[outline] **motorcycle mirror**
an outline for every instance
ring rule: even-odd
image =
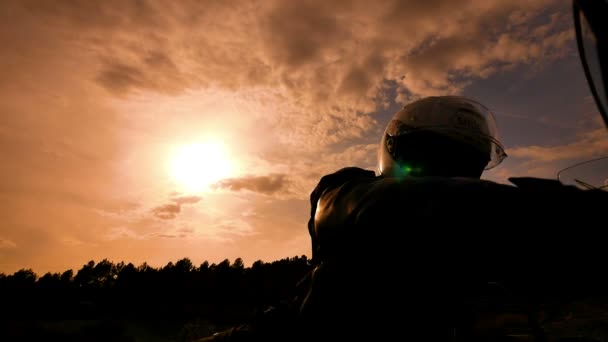
[[[606,86],[608,83],[608,21],[604,20],[608,17],[608,0],[573,0],[573,8],[574,20],[579,56],[583,66],[586,78],[598,108],[607,128],[608,126],[608,90]]]
[[[557,179],[564,185],[571,185],[583,190],[601,190],[608,191],[608,178],[605,177],[608,173],[608,156],[598,158],[577,163],[566,168],[558,172]]]

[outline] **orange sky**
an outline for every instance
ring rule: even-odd
[[[381,132],[395,110],[416,97],[437,94],[462,94],[475,97],[494,110],[510,157],[506,163],[483,177],[503,182],[510,174],[552,177],[561,166],[608,152],[608,141],[599,127],[576,54],[568,1],[548,0],[316,1],[25,1],[3,1],[0,12],[0,149],[3,160],[0,167],[0,272],[11,273],[26,266],[39,273],[77,268],[89,260],[106,258],[160,266],[186,256],[198,264],[242,257],[248,265],[258,259],[269,260],[311,252],[306,228],[309,212],[308,195],[321,176],[344,166],[375,167],[376,150]],[[207,142],[221,146],[231,169],[207,189],[192,189],[170,176],[171,162],[182,146]]]

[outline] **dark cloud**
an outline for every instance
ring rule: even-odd
[[[377,4],[366,1],[336,2],[317,1],[297,2],[275,2],[263,11],[260,28],[263,39],[262,47],[287,89],[294,89],[294,96],[320,102],[356,103],[358,108],[367,108],[384,79],[396,80],[403,75],[408,75],[399,86],[418,95],[433,92],[454,93],[463,86],[451,78],[454,73],[463,74],[470,78],[484,77],[497,70],[488,67],[495,62],[524,63],[540,56],[537,51],[548,48],[543,42],[556,34],[555,30],[542,28],[535,36],[521,34],[546,25],[542,20],[534,22],[539,14],[555,11],[557,2],[541,0],[521,2],[505,1],[486,2],[433,0],[421,2],[403,1],[388,1]],[[503,34],[517,45],[517,53],[501,54],[493,48],[499,44]],[[520,47],[530,46],[534,53],[525,53]],[[558,23],[552,19],[547,26],[556,27]],[[563,47],[565,42],[557,38],[558,46]],[[520,12],[528,14],[524,20]]]
[[[247,190],[264,194],[269,195],[285,190],[289,183],[289,182],[285,174],[273,174],[275,175],[263,176],[250,176],[239,178],[233,178],[222,180],[216,184],[217,187],[236,191]]]
[[[186,79],[171,58],[165,53],[161,51],[154,51],[147,53],[136,52],[137,56],[137,60],[128,64],[124,61],[113,59],[107,59],[102,62],[102,69],[96,79],[99,84],[110,92],[119,95],[125,94],[132,90],[144,89],[170,93],[181,90],[189,85],[190,81]]]
[[[159,235],[155,235],[161,238],[177,238],[177,235],[171,234],[157,234]]]
[[[31,23],[43,22],[45,29],[60,30],[54,39],[72,40],[69,46],[89,52],[103,65],[94,78],[104,87],[117,94],[139,88],[163,92],[181,91],[193,85],[216,85],[232,89],[256,86],[282,87],[288,98],[317,110],[322,105],[352,106],[364,111],[373,110],[375,96],[383,80],[398,80],[404,75],[408,76],[398,85],[417,95],[435,91],[454,92],[461,88],[450,79],[451,73],[464,71],[468,78],[482,77],[497,70],[488,67],[493,63],[523,63],[560,52],[568,40],[559,33],[572,28],[563,26],[559,10],[568,9],[556,0],[513,1],[499,0],[490,2],[437,0],[419,2],[394,0],[377,3],[366,1],[313,1],[268,1],[263,3],[207,1],[181,1],[175,4],[161,1],[113,1],[98,3],[75,1],[57,1],[51,5],[34,1],[24,1],[25,14],[16,10],[14,17],[27,16]],[[537,20],[538,14],[551,13],[548,20]],[[13,20],[12,26],[23,25]],[[19,32],[30,32],[19,27]],[[509,52],[514,45],[516,53]],[[529,45],[531,52],[523,51]]]
[[[152,68],[158,69],[159,68],[169,70],[177,71],[177,68],[173,61],[163,52],[159,51],[156,51],[151,53],[144,57],[144,63],[148,66]]]
[[[166,220],[176,218],[177,216],[181,211],[181,207],[179,204],[175,204],[171,203],[172,204],[168,204],[162,205],[152,209],[152,213],[158,218]]]
[[[120,63],[108,63],[100,73],[97,79],[100,85],[112,92],[120,94],[126,92],[133,87],[143,87],[148,83],[144,74],[141,70],[136,67]]]
[[[199,202],[202,198],[202,197],[191,195],[193,196],[183,196],[170,198],[173,203],[169,203],[153,208],[151,211],[155,217],[165,220],[175,219],[182,210],[182,206],[188,204],[194,204]]]
[[[278,63],[294,67],[302,66],[310,62],[315,62],[319,60],[324,50],[330,46],[339,44],[340,40],[348,38],[347,27],[343,26],[335,14],[346,7],[330,2],[304,2],[280,1],[271,7],[263,18],[261,27],[262,33],[268,38],[264,40],[265,47],[274,61]]]
[[[143,27],[150,28],[166,29],[169,23],[166,14],[159,6],[162,2],[154,1],[122,0],[112,0],[104,2],[64,0],[58,0],[51,3],[32,0],[25,0],[20,3],[30,14],[43,17],[47,23],[56,24],[55,20],[63,21],[63,25],[75,26],[82,30],[89,30],[113,28],[118,29],[134,29]]]

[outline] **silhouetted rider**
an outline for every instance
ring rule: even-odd
[[[599,215],[608,204],[608,194],[600,191],[581,191],[552,180],[528,178],[511,178],[517,187],[479,179],[483,171],[499,164],[506,156],[491,112],[477,101],[463,97],[444,96],[426,98],[409,104],[396,114],[383,135],[379,147],[378,176],[372,171],[349,167],[323,177],[311,195],[311,216],[308,226],[312,242],[313,260],[316,264],[309,293],[301,306],[303,321],[318,335],[334,335],[338,338],[366,335],[371,338],[389,338],[393,332],[403,329],[410,335],[429,340],[454,338],[454,329],[462,323],[461,303],[491,281],[503,281],[525,296],[562,296],[566,291],[590,287],[600,275],[594,268],[608,260],[601,256],[600,240],[593,215]]]
[[[393,178],[397,180],[406,180],[412,177],[465,177],[479,179],[483,171],[497,166],[507,156],[499,139],[494,116],[485,106],[469,98],[453,96],[442,96],[425,98],[411,103],[395,114],[382,136],[378,152],[378,171],[381,178]],[[327,235],[329,240],[337,226],[344,226],[342,222],[355,208],[325,208],[348,200],[350,196],[356,201],[360,196],[360,191],[367,191],[366,186],[350,194],[352,181],[366,179],[371,184],[376,181],[374,172],[357,168],[347,168],[323,177],[311,195],[311,218],[309,222],[309,229],[312,240],[313,260],[319,258],[321,246],[317,241]]]
[[[495,183],[478,181],[482,172],[499,164],[507,156],[499,139],[494,117],[486,107],[472,99],[454,96],[439,96],[425,98],[411,103],[395,114],[382,136],[378,152],[378,176],[372,171],[351,167],[323,177],[311,195],[311,217],[308,225],[312,243],[313,259],[318,265],[313,274],[312,286],[301,308],[307,325],[328,333],[332,331],[342,337],[350,328],[337,329],[336,317],[342,317],[350,327],[371,325],[374,332],[386,331],[393,317],[404,317],[385,313],[393,311],[387,303],[402,305],[406,302],[418,308],[413,310],[426,318],[416,324],[437,324],[437,320],[449,320],[447,312],[434,312],[441,317],[429,321],[415,303],[417,299],[412,291],[421,294],[436,285],[434,276],[424,280],[424,270],[414,270],[430,260],[396,260],[417,250],[406,244],[417,244],[435,248],[425,239],[416,241],[416,235],[423,236],[430,231],[443,228],[438,222],[452,210],[444,208],[447,197],[442,195],[443,191],[458,192],[461,202],[476,187],[493,187]],[[411,267],[412,273],[421,284],[415,285],[398,266]],[[449,275],[435,266],[434,271],[443,277]],[[427,309],[438,310],[430,303],[440,298],[432,298]],[[449,331],[438,331],[439,335],[449,336]],[[464,223],[456,219],[451,219],[455,225]],[[409,286],[403,286],[402,279],[407,279]]]

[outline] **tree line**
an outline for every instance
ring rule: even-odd
[[[296,285],[312,269],[306,256],[296,256],[271,262],[256,261],[249,267],[245,267],[242,258],[237,258],[232,262],[226,259],[219,263],[204,262],[197,267],[187,257],[158,268],[144,263],[138,266],[125,262],[114,263],[106,259],[98,262],[92,261],[85,264],[75,274],[71,269],[61,273],[47,273],[40,277],[30,269],[22,269],[11,275],[0,274],[0,298],[5,312],[16,318],[65,319],[141,318],[160,317],[188,319],[194,317],[206,319],[217,324],[229,324],[243,321],[255,311],[292,296]]]

